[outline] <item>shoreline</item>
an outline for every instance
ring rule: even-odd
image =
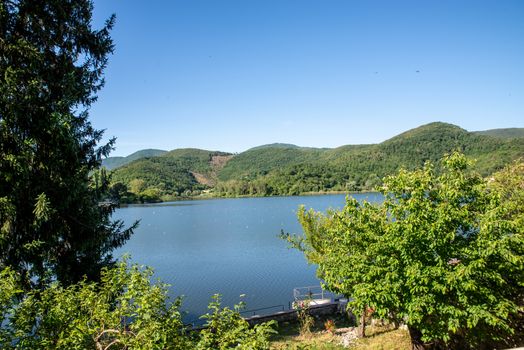
[[[252,198],[260,198],[283,197],[289,197],[312,196],[335,195],[345,194],[348,195],[355,194],[378,193],[380,191],[369,190],[364,191],[328,191],[310,192],[306,192],[296,195],[272,195],[262,196],[252,195],[230,196],[220,196],[204,195],[184,197],[174,197],[167,200],[163,200],[147,202],[142,202],[122,203],[118,206],[123,207],[133,205],[137,205],[156,204],[173,202],[186,201],[211,200],[209,199],[229,199]]]

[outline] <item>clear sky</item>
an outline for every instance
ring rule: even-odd
[[[117,138],[117,149],[111,155],[127,155],[139,149],[150,148],[171,149],[188,147],[237,152],[262,144],[281,142],[314,147],[335,147],[347,144],[378,143],[408,129],[434,121],[450,122],[471,131],[495,128],[524,127],[524,1],[497,0],[491,1],[436,0],[432,1],[272,0],[189,0],[181,1],[95,0],[95,28],[112,13],[117,13],[117,22],[112,34],[116,47],[106,72],[106,84],[90,114],[94,126]]]

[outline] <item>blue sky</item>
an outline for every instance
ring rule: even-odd
[[[106,84],[90,114],[94,126],[117,138],[117,148],[111,155],[126,155],[143,148],[174,149],[184,147],[240,152],[257,145],[280,142],[316,147],[335,147],[346,144],[378,143],[406,130],[433,121],[450,122],[471,131],[510,127],[524,127],[524,1],[497,0],[493,1],[439,1],[223,0],[150,1],[120,0],[95,0],[94,25],[99,26],[112,12],[117,14],[117,22],[112,34],[116,47],[106,72]]]

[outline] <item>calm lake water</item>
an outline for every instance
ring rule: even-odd
[[[135,205],[118,209],[113,216],[130,224],[136,220],[141,220],[140,225],[126,245],[114,253],[116,257],[129,252],[133,261],[154,268],[155,276],[171,285],[170,292],[172,296],[184,295],[182,310],[187,312],[186,321],[192,321],[205,312],[211,296],[216,293],[222,294],[224,305],[232,306],[239,301],[242,293],[248,310],[280,305],[288,306],[294,287],[319,285],[314,266],[308,265],[302,253],[288,247],[288,243],[278,237],[280,232],[303,233],[295,215],[300,204],[321,212],[331,208],[343,208],[345,201],[345,195],[311,196],[197,200],[144,205]],[[354,194],[357,199],[366,199],[370,201],[382,201],[380,193]]]

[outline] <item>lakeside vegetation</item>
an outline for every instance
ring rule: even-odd
[[[295,195],[310,193],[353,192],[373,190],[385,176],[393,174],[402,168],[411,170],[423,166],[426,161],[436,162],[445,154],[458,150],[476,161],[473,168],[485,177],[524,155],[524,138],[519,129],[497,130],[493,132],[496,136],[490,136],[492,131],[478,132],[469,132],[454,125],[438,122],[425,125],[405,132],[379,144],[371,145],[349,145],[331,149],[309,148],[286,144],[275,144],[256,147],[236,155],[220,152],[195,149],[181,149],[172,151],[157,157],[148,157],[137,160],[116,169],[111,173],[114,198],[119,199],[124,203],[170,200],[192,197],[225,197]]]
[[[126,228],[122,222],[110,219],[117,205],[108,199],[155,200],[165,195],[190,195],[225,184],[219,195],[271,195],[354,188],[363,189],[379,184],[386,201],[377,205],[348,199],[344,209],[323,214],[300,209],[299,216],[305,235],[284,237],[318,266],[318,274],[328,289],[352,299],[350,309],[360,317],[360,336],[366,337],[366,320],[370,317],[384,319],[394,326],[403,323],[407,325],[413,349],[480,349],[524,345],[524,163],[511,161],[522,155],[522,139],[476,135],[447,124],[436,123],[414,129],[378,145],[346,146],[332,150],[301,148],[282,144],[254,149],[239,155],[190,149],[172,151],[161,156],[140,159],[116,170],[110,187],[110,176],[100,163],[108,155],[115,141],[99,146],[103,132],[94,129],[88,119],[88,111],[103,83],[103,72],[114,45],[109,35],[115,19],[112,15],[98,31],[91,28],[93,1],[4,1],[0,3],[1,34],[0,79],[0,345],[1,349],[105,349],[132,349],[263,350],[277,344],[274,321],[251,327],[240,315],[241,304],[232,308],[222,307],[219,295],[211,296],[208,313],[202,316],[207,326],[196,331],[183,324],[179,299],[168,299],[168,285],[152,281],[153,270],[113,259],[112,252],[130,238],[136,225]],[[299,311],[300,330],[309,333],[312,322],[306,306]],[[282,344],[286,347],[338,348],[320,338],[320,343]],[[440,154],[457,149],[479,160],[473,168],[463,153]]]
[[[349,304],[354,313],[361,317],[359,336],[365,337],[365,320],[370,314],[394,324],[405,323],[408,328],[413,349],[478,349],[515,347],[523,344],[524,302],[524,163],[516,162],[486,179],[470,169],[471,163],[462,154],[454,153],[443,158],[437,167],[429,162],[422,168],[412,171],[401,170],[398,174],[386,177],[381,189],[385,201],[379,204],[348,198],[343,209],[319,213],[301,208],[298,217],[304,231],[303,235],[282,234],[295,248],[303,252],[310,263],[317,265],[317,274],[328,290],[353,298]]]
[[[351,332],[351,347],[357,349],[378,347],[405,349],[469,349],[511,347],[524,344],[523,323],[524,265],[524,163],[516,162],[486,179],[471,169],[470,163],[463,155],[456,153],[444,158],[437,167],[428,162],[424,167],[410,171],[403,170],[385,179],[382,191],[386,199],[381,205],[348,199],[343,210],[324,213],[300,210],[298,215],[305,236],[283,236],[318,266],[318,275],[327,289],[351,298],[350,311],[359,317],[358,339],[354,328]],[[103,268],[99,282],[84,281],[66,286],[58,282],[25,291],[19,287],[24,277],[8,267],[0,273],[0,314],[3,324],[0,334],[0,345],[7,349],[14,348],[78,349],[107,347],[123,349],[341,349],[340,338],[318,330],[317,322],[308,313],[307,308],[299,312],[299,323],[295,326],[271,322],[252,327],[240,316],[240,308],[222,308],[218,295],[211,301],[205,329],[195,332],[183,324],[180,311],[181,299],[167,300],[167,285],[152,282],[152,270],[128,265],[125,260],[112,268]],[[387,327],[382,330],[369,325],[371,319],[385,320]],[[407,325],[408,330],[396,329],[399,324]],[[323,322],[325,328],[331,331],[333,327]]]

